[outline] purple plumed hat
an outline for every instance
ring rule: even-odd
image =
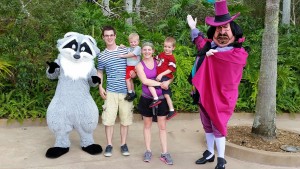
[[[226,0],[223,0],[215,2],[214,6],[215,8],[215,17],[206,17],[205,20],[206,24],[207,24],[211,26],[219,26],[224,25],[232,21],[237,18],[240,14],[239,12],[235,15],[231,17],[228,11],[227,3]]]

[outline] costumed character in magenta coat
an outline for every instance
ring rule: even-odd
[[[203,33],[196,28],[197,18],[193,19],[191,15],[186,16],[188,24],[191,29],[191,35],[193,43],[196,45],[198,51],[198,55],[192,71],[190,79],[193,85],[197,90],[199,98],[196,101],[200,108],[200,116],[206,136],[207,150],[203,153],[203,157],[197,160],[195,164],[204,164],[207,162],[213,162],[215,158],[214,151],[214,142],[216,145],[218,155],[216,169],[225,169],[226,160],[225,159],[225,146],[227,131],[227,124],[234,111],[238,97],[238,87],[240,83],[248,55],[247,51],[241,46],[245,39],[243,36],[242,29],[233,21],[241,14],[239,13],[231,17],[227,7],[226,0],[220,0],[214,3],[215,11],[215,17],[206,17],[205,21],[210,27],[207,32],[207,38],[205,38]]]

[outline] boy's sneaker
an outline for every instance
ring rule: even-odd
[[[152,153],[151,152],[147,150],[144,154],[144,162],[150,162],[151,161]]]
[[[124,100],[128,100],[130,96],[128,92],[127,94],[124,99]]]
[[[159,100],[153,100],[153,102],[148,106],[151,108],[156,106],[160,104],[161,102],[161,100],[157,99]]]
[[[105,150],[104,155],[106,157],[111,157],[112,156],[112,152],[113,148],[111,145],[107,145],[107,146]]]
[[[157,122],[157,115],[153,115],[155,116],[152,116],[152,122]]]
[[[168,165],[173,165],[173,161],[169,153],[164,153],[166,154],[161,154],[160,160],[164,162]]]
[[[126,94],[128,95],[127,99],[124,100],[126,100],[130,102],[131,102],[137,97],[135,93],[134,92]],[[125,98],[126,98],[126,97],[125,96]]]
[[[120,147],[122,155],[127,156],[131,155],[130,154],[128,148],[126,144],[125,144]]]
[[[169,111],[169,113],[166,118],[168,120],[169,120],[176,116],[177,114],[177,112],[175,111]]]

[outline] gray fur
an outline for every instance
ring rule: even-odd
[[[100,50],[96,47],[96,42],[92,37],[73,32],[68,32],[63,39],[58,40],[57,47],[60,53],[58,57],[55,61],[61,68],[56,68],[54,73],[49,73],[47,68],[46,74],[49,79],[58,79],[58,82],[54,97],[48,107],[47,112],[47,123],[49,128],[55,135],[56,139],[54,147],[60,147],[65,148],[70,147],[69,133],[74,129],[79,133],[81,141],[81,147],[85,147],[94,144],[93,133],[98,123],[99,113],[97,106],[90,93],[90,87],[95,87],[99,83],[93,84],[91,76],[97,76],[97,72],[94,66],[94,59]],[[88,70],[85,77],[76,77],[76,73],[71,77],[65,73],[66,64],[62,64],[62,59],[65,59],[75,69],[78,64],[78,69],[73,70],[81,71],[83,63],[87,63],[85,70]],[[64,48],[64,45],[71,39],[75,39],[80,47],[82,41],[90,41],[89,46],[92,52],[91,54],[81,51],[85,49],[80,49],[72,51],[70,48]],[[80,59],[74,59],[73,55],[79,55]],[[92,65],[90,70],[88,65]]]

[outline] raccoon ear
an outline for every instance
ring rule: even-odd
[[[97,43],[93,37],[88,35],[85,35],[85,37],[87,37],[96,47],[97,45]]]
[[[65,34],[64,37],[64,38],[76,35],[78,35],[78,33],[76,32],[69,32]]]
[[[100,49],[96,46],[94,46],[94,48],[96,55],[99,53],[100,53]]]

